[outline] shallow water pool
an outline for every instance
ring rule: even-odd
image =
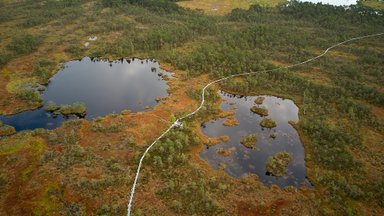
[[[160,69],[159,63],[153,60],[129,59],[124,59],[111,62],[103,59],[87,57],[81,60],[77,60],[66,63],[58,73],[52,77],[49,84],[41,95],[45,104],[49,101],[52,101],[59,105],[81,102],[85,103],[87,109],[85,119],[91,119],[113,113],[119,113],[123,110],[127,109],[133,112],[137,112],[152,108],[157,104],[156,99],[167,97],[167,83],[165,77],[170,77],[170,73]],[[17,131],[29,129],[42,128],[51,129],[59,127],[63,121],[75,117],[58,116],[54,116],[47,112],[46,113],[43,107],[39,109],[8,116],[0,116],[0,120],[4,123],[15,127]]]
[[[252,173],[257,174],[260,180],[267,185],[276,184],[281,187],[290,186],[294,186],[298,187],[303,186],[312,187],[306,177],[306,172],[304,156],[304,149],[297,132],[293,126],[288,123],[289,120],[298,121],[298,108],[293,101],[272,96],[262,95],[265,99],[261,105],[268,109],[270,115],[263,117],[250,111],[250,108],[255,105],[255,99],[261,96],[250,96],[244,97],[221,92],[220,94],[223,100],[222,109],[226,110],[235,109],[236,113],[235,116],[239,123],[237,126],[227,126],[223,125],[226,118],[217,119],[205,123],[202,127],[202,132],[211,138],[225,136],[229,136],[229,141],[219,143],[211,147],[207,147],[200,153],[200,157],[205,160],[215,169],[223,169],[232,176],[239,177]],[[267,173],[266,166],[268,158],[279,152],[288,152],[293,157],[288,166],[286,175],[282,177],[276,177]],[[244,146],[239,141],[250,134],[257,134],[257,139],[255,147],[251,149]],[[271,118],[277,123],[277,127],[270,129],[261,127],[260,123],[263,118]],[[231,154],[225,155],[219,154],[219,150],[225,150]],[[275,139],[271,137],[272,133],[276,135]]]

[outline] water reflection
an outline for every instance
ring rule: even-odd
[[[298,121],[298,107],[290,100],[283,99],[272,96],[263,96],[265,99],[262,105],[269,110],[269,117],[277,122],[277,127],[270,129],[262,128],[259,124],[263,118],[256,114],[251,112],[250,108],[256,104],[254,102],[257,96],[247,97],[239,96],[221,92],[220,95],[226,101],[222,103],[222,109],[227,110],[236,108],[236,117],[240,124],[236,126],[228,127],[223,125],[224,119],[213,120],[202,125],[202,130],[208,137],[218,137],[226,135],[230,137],[229,141],[207,148],[200,153],[200,157],[210,163],[214,169],[218,169],[222,167],[232,176],[239,177],[249,173],[254,173],[258,175],[261,181],[268,185],[273,183],[282,187],[291,185],[296,186],[306,185],[312,187],[306,178],[305,171],[304,150],[297,132],[288,122],[289,120]],[[266,174],[266,164],[268,157],[282,151],[286,151],[292,155],[292,161],[289,163],[287,175],[281,178],[271,176]],[[257,143],[254,149],[247,148],[240,144],[240,139],[251,134],[257,134]],[[222,149],[228,150],[232,153],[227,157],[217,153]],[[278,135],[274,140],[270,135],[274,132]]]
[[[52,78],[50,83],[42,94],[45,103],[52,101],[58,104],[72,104],[76,102],[84,102],[87,107],[87,112],[86,119],[92,119],[99,116],[104,116],[110,113],[118,113],[125,109],[128,109],[134,112],[142,111],[156,105],[156,98],[162,98],[169,95],[166,91],[167,85],[166,81],[163,77],[171,74],[161,69],[159,65],[155,60],[127,59],[122,59],[115,61],[110,61],[98,58],[87,58],[81,60],[71,61],[65,64],[61,70]],[[61,116],[53,117],[41,108],[33,111],[29,111],[10,116],[0,116],[0,120],[6,124],[14,126],[17,131],[28,129],[43,128],[50,129],[58,127],[67,117]]]

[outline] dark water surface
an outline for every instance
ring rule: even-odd
[[[169,96],[166,91],[167,83],[160,75],[164,75],[170,77],[171,73],[162,70],[156,61],[135,59],[121,60],[111,62],[101,59],[88,57],[81,60],[71,61],[65,64],[61,70],[54,76],[42,95],[45,105],[48,101],[52,101],[59,105],[66,104],[72,104],[76,102],[84,102],[87,108],[86,119],[91,119],[113,113],[118,113],[125,109],[135,112],[143,111],[147,108],[153,108],[157,103],[155,99]],[[60,116],[54,117],[41,108],[33,111],[27,111],[19,114],[8,116],[0,116],[0,120],[7,124],[15,127],[17,131],[28,129],[42,128],[51,129],[56,128],[69,117]]]
[[[205,149],[200,153],[200,157],[209,162],[214,169],[224,168],[226,172],[233,176],[238,177],[251,173],[257,174],[262,182],[268,185],[277,183],[280,187],[291,186],[299,187],[303,185],[312,187],[306,178],[306,174],[304,156],[304,149],[300,140],[297,132],[288,122],[289,120],[298,121],[298,107],[290,100],[278,98],[279,97],[261,95],[266,98],[262,105],[269,110],[269,117],[276,121],[277,127],[272,129],[262,128],[259,123],[263,118],[256,114],[251,112],[250,108],[255,105],[254,101],[259,96],[253,96],[243,97],[221,92],[220,94],[224,101],[221,108],[225,110],[236,108],[236,118],[240,124],[236,126],[229,127],[223,125],[224,119],[213,120],[204,124],[201,129],[207,136],[212,137],[229,136],[230,140]],[[292,155],[292,159],[287,168],[287,175],[281,178],[272,176],[266,174],[266,165],[268,157],[284,150]],[[243,146],[240,142],[241,138],[251,134],[257,134],[257,143],[254,149],[250,149]],[[224,149],[232,151],[231,155],[226,157],[216,152],[220,149]],[[276,132],[278,136],[274,139],[269,137],[272,132]],[[235,106],[229,104],[235,103]]]

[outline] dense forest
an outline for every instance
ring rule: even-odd
[[[178,118],[199,105],[202,86],[213,80],[234,74],[261,71],[255,75],[228,80],[210,88],[206,94],[207,103],[197,115],[186,120],[183,127],[174,130],[160,141],[146,157],[134,205],[134,215],[245,215],[249,213],[295,215],[311,214],[318,215],[379,215],[384,213],[384,70],[384,35],[342,45],[316,61],[297,67],[266,72],[262,71],[301,62],[320,54],[328,47],[350,38],[384,32],[384,10],[365,6],[362,1],[349,8],[292,1],[269,8],[254,4],[248,10],[236,9],[224,16],[208,16],[203,11],[182,8],[173,0],[36,0],[9,1],[0,0],[0,114],[10,114],[40,107],[44,103],[35,88],[40,84],[46,85],[64,62],[86,56],[114,59],[137,57],[155,59],[177,71],[177,80],[170,82],[171,95],[169,101],[180,105],[168,110],[164,104],[154,111],[168,119]],[[39,129],[17,133],[0,123],[0,130],[12,135],[0,137],[0,214],[15,215],[35,214],[40,215],[125,215],[128,196],[139,159],[145,149],[167,127],[160,121],[144,124],[139,114],[113,114],[90,121],[80,119],[68,121],[56,130]],[[210,170],[196,155],[205,142],[199,136],[201,123],[221,115],[219,89],[242,95],[270,94],[292,99],[300,109],[300,120],[295,126],[304,145],[308,178],[315,190],[269,187],[250,177],[235,179],[219,171]],[[89,35],[98,35],[99,39],[93,46],[84,47],[82,43]]]

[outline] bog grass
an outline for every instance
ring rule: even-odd
[[[374,9],[377,9],[384,10],[384,1],[378,0],[366,0],[361,2],[363,3],[362,4],[366,6],[370,7]]]
[[[38,137],[33,137],[31,134],[27,133],[20,133],[16,135],[11,137],[4,137],[6,138],[0,140],[0,156],[15,154],[16,153],[23,150],[29,149],[32,151],[32,155],[37,157],[38,156],[43,152],[45,147],[43,139],[42,139]]]

